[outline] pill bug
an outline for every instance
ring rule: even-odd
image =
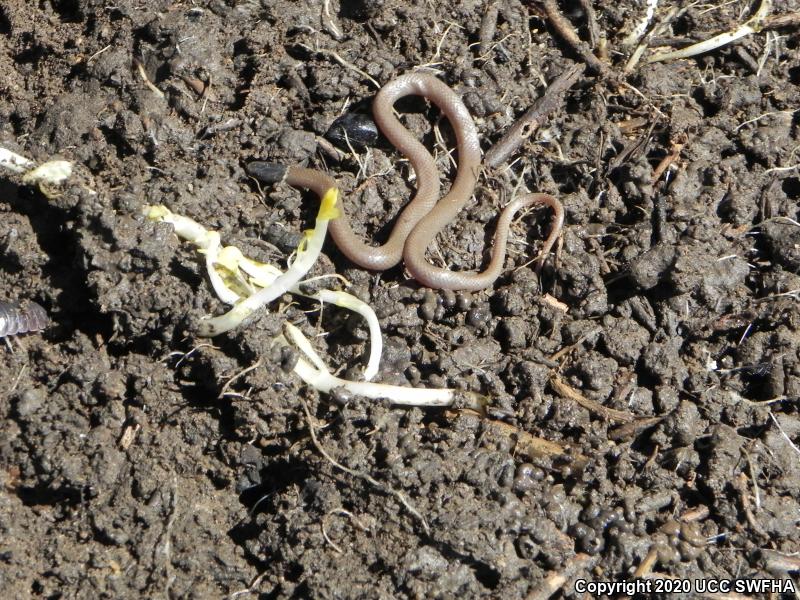
[[[49,323],[49,318],[44,308],[35,302],[29,301],[23,309],[19,304],[7,302],[0,302],[0,338],[32,332],[40,331],[46,328]]]

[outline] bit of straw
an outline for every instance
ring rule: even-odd
[[[34,167],[35,163],[25,157],[7,149],[0,147],[0,166],[10,170],[16,173],[23,173]]]

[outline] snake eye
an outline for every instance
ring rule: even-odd
[[[346,152],[351,149],[360,152],[375,144],[378,138],[378,132],[376,124],[368,115],[360,113],[347,113],[334,120],[324,137],[336,146]]]

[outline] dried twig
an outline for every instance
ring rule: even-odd
[[[626,423],[634,422],[637,418],[632,414],[607,407],[582,395],[575,389],[567,384],[556,372],[552,372],[550,380],[550,384],[557,393],[574,401],[591,412],[611,421]]]
[[[658,560],[658,550],[653,546],[650,549],[647,555],[639,565],[633,574],[633,578],[643,578],[649,575]]]
[[[563,358],[568,354],[579,347],[586,340],[599,334],[603,328],[597,327],[584,332],[580,337],[571,344],[562,348],[549,357],[549,361],[553,363],[561,363]]]
[[[583,470],[588,463],[588,458],[572,449],[566,444],[551,441],[537,437],[513,425],[495,420],[488,419],[484,421],[486,428],[506,437],[515,443],[514,450],[514,455],[522,455],[534,462],[545,460],[551,462],[555,459],[568,459],[573,472]]]
[[[589,43],[592,48],[596,48],[601,35],[597,22],[596,14],[593,5],[592,0],[580,0],[580,4],[586,16],[586,22],[589,35]]]
[[[672,143],[670,153],[661,160],[653,172],[651,180],[654,183],[658,181],[666,170],[679,158],[680,154],[686,143],[685,137],[681,142],[676,141]]]
[[[479,54],[479,58],[487,59],[496,30],[499,9],[495,0],[488,0],[486,9],[481,22],[479,33],[479,44],[478,48]]]
[[[783,28],[794,27],[800,25],[800,12],[793,12],[795,13],[790,13],[778,15],[771,15],[766,17],[762,25],[762,30],[771,30]]]
[[[689,523],[693,522],[700,521],[708,517],[710,513],[710,509],[705,505],[701,505],[687,511],[680,516],[680,521]]]
[[[568,20],[561,13],[555,0],[540,0],[550,23],[557,32],[581,57],[586,64],[592,71],[608,78],[611,74],[609,67],[594,55],[588,44],[580,39],[575,30]]]
[[[760,550],[761,557],[765,564],[765,569],[772,573],[800,572],[800,554],[788,554],[764,548]]]
[[[536,100],[533,104],[486,153],[484,162],[487,167],[494,168],[506,162],[513,153],[548,119],[551,114],[561,107],[564,93],[572,86],[583,73],[585,69],[584,65],[577,64],[569,68],[552,82],[548,87],[543,96]]]
[[[734,487],[738,491],[740,496],[742,509],[748,522],[754,531],[762,537],[769,538],[769,534],[764,530],[758,522],[752,510],[747,483],[747,477],[744,473],[740,473],[734,480]]]
[[[608,437],[613,441],[620,441],[637,437],[641,433],[645,430],[655,426],[663,420],[664,416],[635,418],[634,420],[624,424],[608,432]]]

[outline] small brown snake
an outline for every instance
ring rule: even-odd
[[[523,208],[537,204],[549,206],[555,212],[549,234],[542,247],[541,257],[548,253],[560,234],[565,214],[561,203],[552,195],[539,193],[527,194],[512,201],[501,212],[494,235],[492,257],[487,268],[483,272],[452,271],[434,266],[425,259],[426,250],[438,233],[450,223],[470,198],[476,185],[481,157],[477,131],[470,114],[457,94],[433,75],[416,72],[397,77],[379,91],[373,103],[374,118],[384,135],[412,164],[418,184],[416,194],[400,214],[386,244],[378,247],[367,245],[355,235],[345,214],[330,223],[329,230],[339,250],[355,263],[371,270],[385,270],[398,264],[402,259],[409,273],[421,284],[435,289],[478,290],[490,287],[503,268],[509,230],[514,215]],[[447,195],[439,201],[440,186],[438,169],[432,156],[422,144],[413,137],[394,115],[393,106],[397,100],[408,95],[419,95],[437,105],[451,123],[457,137],[458,165],[456,176]],[[331,177],[317,170],[292,166],[287,168],[269,163],[253,162],[247,168],[249,174],[268,182],[284,180],[290,185],[311,190],[320,196],[337,184]]]

